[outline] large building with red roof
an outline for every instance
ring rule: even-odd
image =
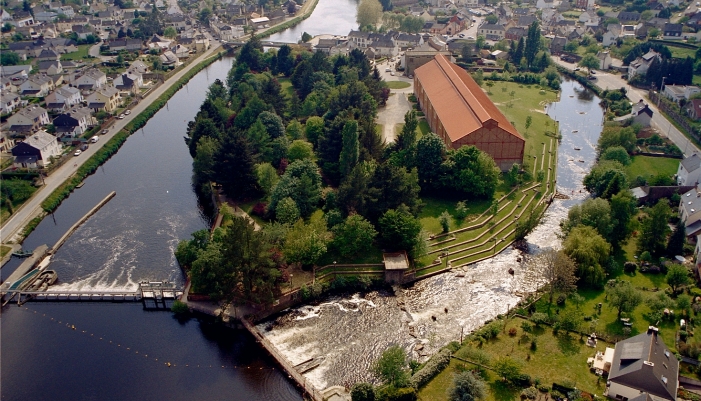
[[[415,70],[414,79],[414,93],[432,131],[442,138],[449,148],[457,149],[465,145],[472,145],[492,156],[497,165],[502,171],[506,171],[514,164],[523,164],[525,140],[465,70],[449,61],[442,55],[437,55],[433,60]]]

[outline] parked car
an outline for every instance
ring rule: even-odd
[[[131,110],[127,110],[123,113],[126,115],[129,115],[131,112]]]
[[[97,136],[93,136],[90,140],[91,143],[95,143],[99,141],[99,137]]]
[[[102,135],[104,135],[108,133],[110,131],[107,129],[103,129],[101,132]]]
[[[390,73],[391,76],[395,76],[395,74],[392,70]]]
[[[462,34],[457,35],[461,38],[464,38],[465,36],[465,35],[461,33]]]
[[[125,115],[123,114],[121,114],[116,118],[120,119],[124,119],[125,117]]]
[[[574,68],[573,72],[574,71],[577,72],[575,71],[580,71],[580,69],[581,68],[578,67]]]
[[[472,36],[468,36],[467,39],[469,40],[473,40],[476,39]]]
[[[89,146],[89,145],[85,143],[80,146],[80,150],[83,151],[87,150]]]
[[[389,67],[385,69],[385,72],[390,72],[391,71],[391,67],[390,69]]]
[[[78,156],[83,152],[79,149],[75,151],[74,156]]]

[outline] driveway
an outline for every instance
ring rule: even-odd
[[[219,46],[215,45],[188,66],[174,74],[164,84],[153,90],[139,103],[131,109],[132,113],[121,120],[117,120],[110,128],[108,134],[102,135],[100,141],[91,146],[79,156],[75,157],[60,167],[44,180],[44,185],[18,210],[2,224],[0,242],[5,243],[16,239],[14,235],[41,211],[41,204],[51,193],[76,172],[78,168],[94,154],[118,132],[143,111],[175,82],[196,65],[219,50]]]
[[[681,149],[684,155],[688,156],[694,153],[701,153],[698,147],[688,139],[672,124],[660,113],[655,104],[650,102],[646,97],[647,91],[632,87],[619,75],[596,70],[596,74],[597,79],[593,82],[601,89],[616,89],[625,88],[628,96],[631,102],[636,103],[641,100],[648,104],[653,113],[651,125],[659,131],[660,135],[668,137],[675,145]],[[559,64],[571,70],[577,66],[575,64],[564,62],[554,56],[553,60]]]
[[[394,70],[394,64],[398,61],[392,62],[386,61],[376,65],[383,80],[388,82],[393,81],[407,82],[411,86],[401,89],[392,89],[389,97],[386,106],[379,109],[377,122],[383,126],[382,136],[386,143],[392,143],[396,140],[395,125],[404,123],[404,116],[411,108],[411,104],[408,99],[409,94],[413,94],[413,80],[401,75],[402,73]],[[396,74],[393,77],[390,72],[386,72],[387,67]]]

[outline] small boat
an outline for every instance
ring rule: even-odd
[[[23,258],[31,256],[33,254],[33,250],[24,250],[20,249],[12,253],[12,255],[18,257]]]
[[[584,163],[584,160],[582,159],[577,160],[581,163]]]
[[[582,149],[579,147],[574,147],[575,152],[576,151],[580,151]]]
[[[81,182],[74,188],[78,188],[78,189],[83,187],[84,183],[85,182]]]
[[[578,130],[572,130],[572,133],[578,133]]]

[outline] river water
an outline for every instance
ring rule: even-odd
[[[294,27],[272,35],[265,40],[292,43],[296,43],[301,39],[304,32],[306,32],[312,36],[323,34],[346,35],[352,30],[357,30],[358,25],[355,19],[357,12],[358,0],[320,0],[311,16]]]
[[[319,367],[305,374],[306,378],[320,389],[333,385],[350,385],[359,381],[374,381],[368,370],[372,363],[389,345],[398,345],[406,349],[412,359],[424,360],[450,341],[459,340],[461,331],[468,333],[516,304],[520,299],[516,292],[533,290],[533,283],[518,260],[520,252],[510,247],[494,258],[477,264],[465,270],[460,278],[457,273],[445,273],[419,282],[394,294],[382,291],[376,291],[344,297],[331,297],[317,305],[307,305],[290,310],[276,319],[261,323],[258,327],[294,364],[310,358],[324,358]],[[568,200],[556,200],[547,211],[542,222],[527,238],[532,254],[543,248],[560,248],[559,222],[566,217],[568,208],[587,197],[582,185],[582,179],[595,161],[595,146],[601,130],[603,114],[598,98],[575,82],[567,81],[562,84],[561,99],[544,110],[555,120],[560,122],[560,131],[563,136],[558,155],[557,183],[558,191],[572,198]],[[514,277],[507,273],[511,267],[515,270]]]
[[[0,394],[2,400],[128,400],[132,399],[207,400],[301,400],[299,392],[247,332],[231,330],[204,320],[177,321],[170,312],[146,312],[139,304],[77,303],[50,304],[30,303],[22,307],[9,306],[3,309],[0,318]],[[41,244],[52,244],[77,220],[112,190],[118,194],[75,232],[55,255],[51,268],[57,271],[61,285],[56,288],[85,289],[134,289],[140,280],[168,280],[183,285],[183,276],[172,254],[177,242],[196,230],[208,227],[209,222],[201,212],[190,183],[192,161],[183,140],[186,133],[186,122],[194,118],[209,85],[217,78],[224,80],[233,60],[226,57],[199,73],[158,112],[143,129],[131,136],[121,149],[63,203],[52,216],[48,216],[24,242],[25,250]],[[0,271],[6,278],[20,262],[14,259]]]

